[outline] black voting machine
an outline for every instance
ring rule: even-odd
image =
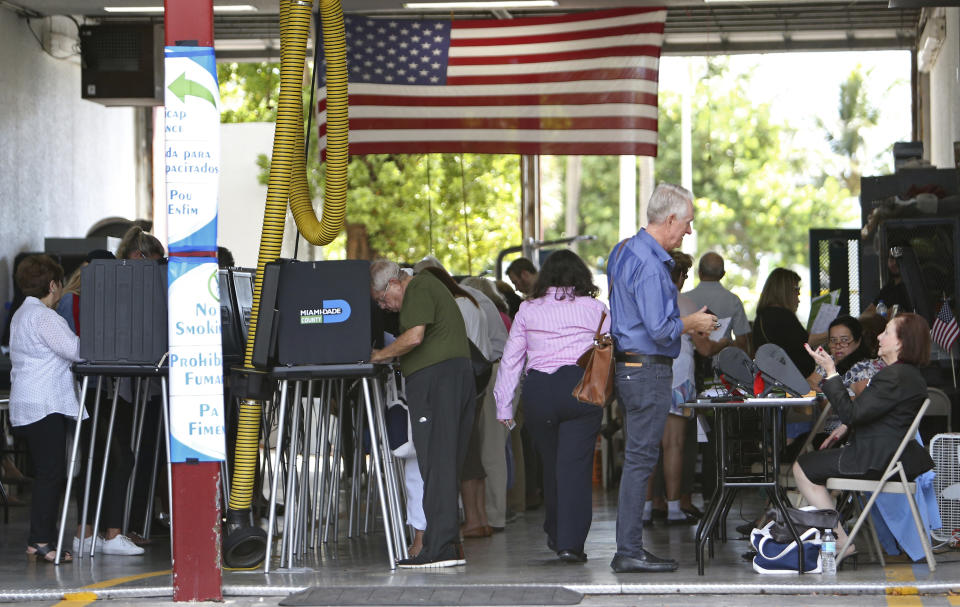
[[[350,477],[347,536],[369,532],[374,518],[374,504],[378,502],[386,533],[387,555],[391,566],[406,554],[397,466],[386,442],[383,395],[384,381],[393,381],[387,365],[369,363],[372,347],[382,347],[381,318],[371,298],[369,262],[356,260],[311,262],[280,260],[265,265],[251,359],[254,369],[232,369],[231,396],[266,401],[260,435],[268,445],[275,430],[276,455],[258,463],[256,495],[261,496],[268,487],[266,538],[255,522],[240,511],[228,513],[223,557],[228,565],[250,567],[264,561],[265,572],[270,570],[275,537],[280,535],[279,554],[281,566],[293,566],[293,559],[339,538],[340,474]],[[242,361],[251,307],[241,294],[246,293],[253,276],[229,269],[221,278],[233,298],[228,302],[222,293],[225,361]],[[282,524],[277,515],[278,499],[283,499]],[[232,341],[230,333],[243,337]]]

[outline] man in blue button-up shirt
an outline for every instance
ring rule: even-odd
[[[642,515],[649,478],[656,464],[667,414],[672,401],[672,360],[680,353],[680,337],[685,332],[710,332],[717,324],[716,317],[702,309],[686,317],[680,317],[677,301],[677,290],[670,275],[673,262],[669,251],[681,246],[684,235],[691,233],[693,214],[692,193],[677,185],[661,184],[655,190],[648,204],[648,226],[615,247],[611,254],[607,269],[610,288],[611,329],[617,352],[616,383],[619,400],[624,412],[625,458],[620,486],[617,526],[617,551],[611,563],[614,572],[673,571],[678,567],[675,560],[658,558],[642,548]]]

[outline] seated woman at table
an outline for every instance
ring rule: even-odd
[[[930,329],[925,319],[913,313],[899,315],[889,322],[879,338],[879,354],[887,366],[877,373],[853,403],[830,355],[821,347],[814,350],[806,345],[807,353],[828,373],[822,388],[850,432],[848,444],[843,448],[817,450],[801,455],[793,467],[798,489],[811,505],[823,509],[834,508],[835,504],[825,486],[828,478],[835,476],[850,478],[879,479],[927,396],[927,385],[918,367],[928,363],[930,351]],[[911,441],[901,456],[907,476],[911,479],[934,467],[932,459],[918,442]],[[839,523],[837,529],[838,553],[849,539]]]
[[[885,366],[883,360],[876,357],[876,352],[871,352],[864,337],[862,326],[858,320],[850,316],[839,316],[829,326],[829,350],[838,374],[851,399],[856,398],[867,386],[875,374]],[[820,431],[822,435],[815,437],[813,443],[818,448],[828,447],[847,434],[847,427],[843,425],[834,407]],[[815,372],[821,377],[819,384],[821,388],[827,374],[823,367],[818,365]]]

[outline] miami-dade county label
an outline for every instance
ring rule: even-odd
[[[171,397],[171,462],[180,463],[190,460],[205,461],[221,461],[225,459],[225,433],[222,397],[188,396]]]
[[[217,276],[218,264],[210,258],[182,258],[170,257],[168,264],[168,336],[171,353],[176,346],[204,346],[215,347],[219,350],[222,346],[219,286]]]
[[[165,203],[168,220],[168,250],[173,254],[180,252],[215,251],[217,235],[217,213],[220,167],[220,103],[213,49],[208,47],[166,47],[165,52],[165,97],[164,120]]]

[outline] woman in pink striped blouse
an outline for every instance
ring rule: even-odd
[[[595,298],[598,292],[588,268],[576,254],[568,250],[559,250],[549,256],[540,271],[530,300],[524,302],[516,315],[503,353],[494,391],[499,420],[510,427],[513,418],[512,401],[521,373],[525,372],[521,395],[527,427],[542,458],[546,517],[544,529],[548,536],[547,545],[565,562],[585,562],[584,543],[592,520],[592,475],[594,450],[602,416],[602,408],[576,401],[571,392],[582,377],[584,371],[575,364],[577,360],[592,344],[597,327],[605,313],[602,330],[609,331],[609,314],[606,306]]]

